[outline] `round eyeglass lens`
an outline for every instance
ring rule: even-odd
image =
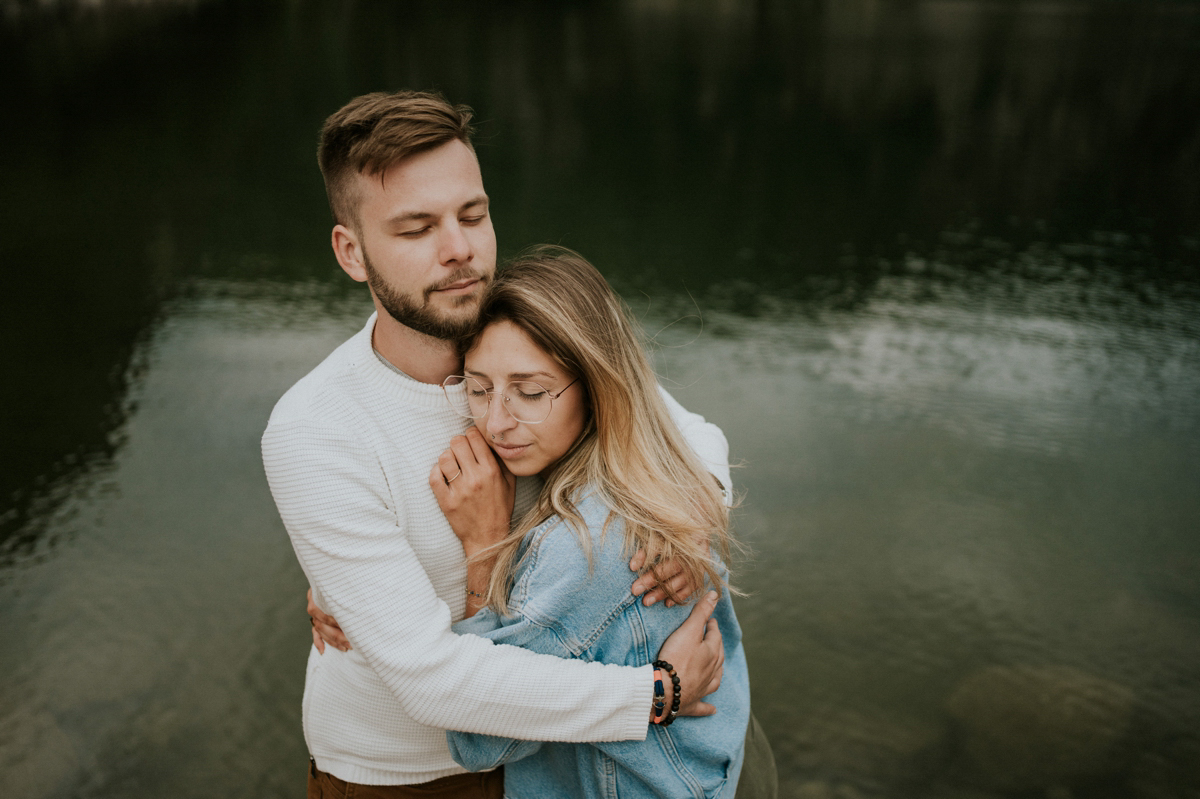
[[[468,418],[480,418],[486,414],[488,401],[487,394],[481,385],[475,380],[461,376],[449,376],[442,383],[443,392],[452,409],[457,413]],[[471,401],[469,394],[474,391],[481,399],[482,411],[477,414],[473,408],[480,403]]]
[[[510,413],[517,421],[529,423],[538,423],[544,421],[549,414],[551,407],[551,397],[547,390],[539,384],[531,382],[516,382],[508,385],[504,392],[504,400]]]

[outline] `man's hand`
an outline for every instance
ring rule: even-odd
[[[465,554],[469,557],[503,539],[509,532],[515,497],[515,476],[496,458],[476,427],[471,427],[462,435],[453,437],[449,449],[442,453],[429,475],[429,484],[452,529],[462,542]]]
[[[643,604],[648,607],[665,598],[667,607],[673,606],[676,602],[669,598],[668,585],[680,602],[686,602],[699,587],[691,584],[686,576],[674,561],[665,561],[648,570],[634,581],[631,590],[635,596],[643,596]],[[630,570],[640,572],[646,564],[646,552],[640,548],[629,563]]]
[[[311,587],[307,593],[307,612],[310,617],[312,628],[313,643],[322,655],[327,644],[343,652],[349,651],[351,647],[342,630],[333,617],[326,614],[314,604]]]
[[[710,590],[697,604],[683,624],[664,642],[658,657],[671,664],[680,680],[681,696],[679,715],[706,716],[717,712],[713,706],[700,700],[719,689],[723,673],[724,657],[723,640],[716,621],[711,618],[718,600],[717,592]]]

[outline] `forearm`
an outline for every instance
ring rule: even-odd
[[[424,652],[423,663],[394,670],[383,667],[375,653],[368,653],[367,658],[414,719],[429,726],[528,740],[585,742],[603,740],[640,740],[645,738],[653,691],[651,666],[632,668],[536,654],[513,646],[496,646],[478,637],[446,635],[446,640]]]
[[[725,435],[718,426],[707,421],[701,416],[687,410],[664,389],[660,386],[659,391],[673,419],[690,446],[705,467],[713,476],[721,488],[726,504],[732,504],[733,496],[729,463],[729,448]]]
[[[470,618],[486,605],[487,590],[496,561],[494,556],[484,557],[468,554],[466,590],[467,594],[464,618]]]

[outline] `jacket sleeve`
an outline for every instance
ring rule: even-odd
[[[674,421],[689,444],[702,463],[716,479],[720,486],[726,505],[731,505],[734,499],[730,472],[728,443],[724,434],[718,426],[706,421],[703,416],[688,411],[665,390],[660,386],[660,393]]]
[[[602,536],[598,534],[608,513],[595,502],[578,506],[593,527],[592,561],[590,565],[574,531],[560,520],[530,534],[532,543],[510,595],[510,616],[502,618],[488,608],[454,626],[455,632],[473,632],[499,644],[510,644],[535,652],[565,658],[590,658],[605,632],[637,598],[632,596],[620,568],[606,568],[604,564],[623,563],[623,537],[618,521]],[[447,731],[447,739],[452,756],[467,769],[478,771],[521,759],[537,751],[539,745],[504,737]],[[624,662],[632,653],[625,651],[608,653],[605,657]],[[642,708],[642,724],[648,727],[649,701]],[[558,691],[559,683],[547,680],[548,690]],[[648,653],[639,652],[632,657],[648,659]]]
[[[542,740],[585,741],[604,739],[644,739],[652,691],[650,666],[620,667],[569,660],[494,643],[479,636],[452,634],[450,609],[438,598],[403,529],[404,510],[394,511],[383,471],[369,446],[340,430],[332,430],[302,417],[269,423],[261,445],[268,482],[300,562],[324,610],[336,617],[354,648],[348,656],[363,657],[413,719],[426,725]]]
[[[535,753],[541,748],[542,742],[491,735],[447,730],[446,737],[452,757],[462,766],[471,771],[481,771],[493,769],[502,764],[516,761]],[[495,612],[488,607],[471,617],[454,624],[452,629],[455,633],[479,635],[495,642],[502,642],[518,646],[537,643],[544,631],[524,619],[517,619],[506,626]],[[558,657],[569,657],[565,649],[555,646],[555,639],[549,636],[542,646],[561,652]]]

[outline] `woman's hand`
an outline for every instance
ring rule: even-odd
[[[675,561],[670,560],[654,565],[635,580],[630,589],[635,596],[643,596],[643,605],[648,606],[665,599],[668,607],[674,606],[675,601],[669,598],[668,585],[680,602],[686,602],[700,586],[693,585]],[[630,570],[640,572],[646,564],[646,551],[640,548],[629,563]]]
[[[471,427],[462,435],[453,437],[449,449],[442,453],[429,475],[429,483],[440,506],[455,533],[463,543],[464,551],[468,557],[502,540],[509,532],[515,497],[515,477],[494,455],[477,428]]]
[[[310,617],[312,629],[313,643],[322,655],[327,644],[343,652],[349,651],[351,647],[342,630],[333,617],[326,614],[314,604],[311,587],[307,593],[307,612]]]

